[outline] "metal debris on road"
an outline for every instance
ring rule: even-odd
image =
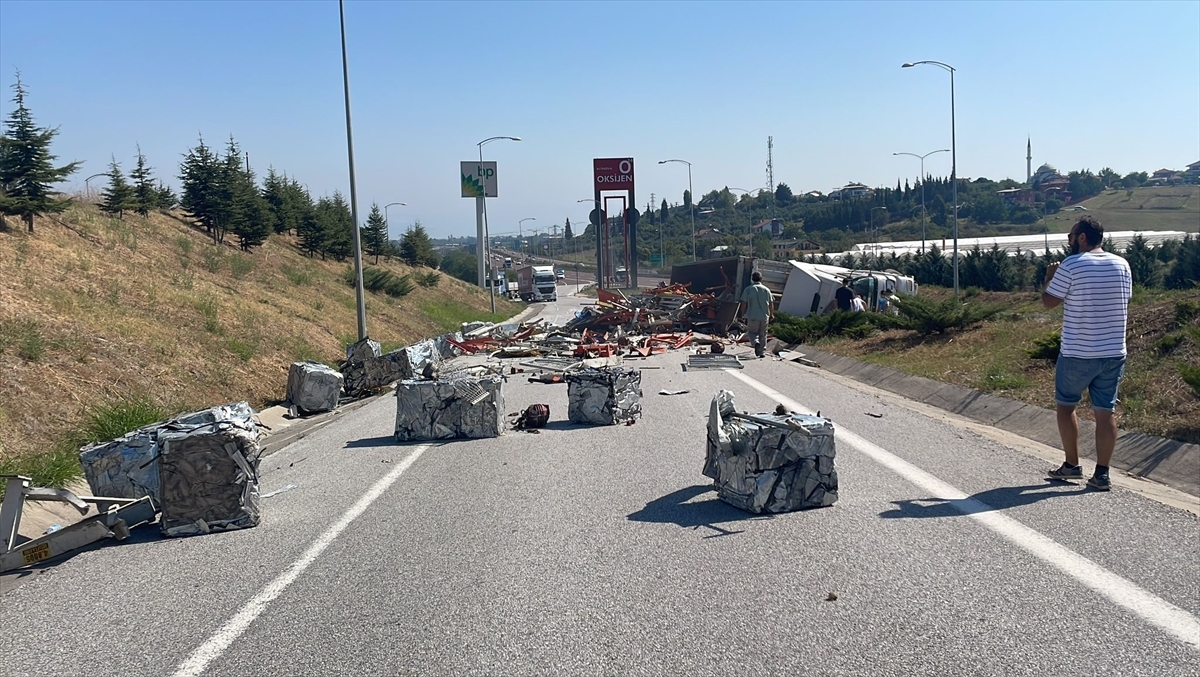
[[[502,390],[503,376],[489,374],[476,376],[471,373],[459,373],[432,380],[403,380],[396,387],[397,409],[395,435],[398,441],[496,437],[502,434],[504,426],[503,416],[504,406]]]
[[[686,394],[690,392],[690,390],[665,390],[665,389],[658,392],[659,395],[677,395]]]
[[[835,450],[834,429],[830,420],[802,414],[746,414],[735,411],[732,391],[719,390],[710,404],[707,447],[703,474],[713,479],[719,499],[753,513],[777,513],[832,505],[838,498],[838,478],[834,466]]]
[[[289,484],[279,489],[260,495],[260,498],[264,499],[272,497],[286,492],[295,489],[299,486],[295,484]]]
[[[617,367],[605,367],[597,369],[589,368],[565,374],[568,385],[568,419],[573,422],[597,425],[612,425],[636,419],[641,416],[641,373],[637,369]]]
[[[258,482],[258,470],[260,454],[259,433],[248,403],[240,402],[194,413],[169,421],[158,432],[161,509],[160,528],[164,536],[184,536],[255,527],[260,521]]]
[[[724,354],[696,354],[688,356],[686,370],[699,369],[742,369],[744,366],[736,355]]]
[[[329,411],[336,408],[343,387],[344,375],[326,365],[310,362],[294,362],[289,369],[286,394],[286,401],[301,415]]]

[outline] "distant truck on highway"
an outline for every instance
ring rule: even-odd
[[[520,298],[527,302],[557,302],[557,282],[553,266],[525,266],[517,270],[517,288]]]

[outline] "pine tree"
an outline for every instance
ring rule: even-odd
[[[188,150],[181,166],[180,180],[182,193],[180,203],[187,215],[201,224],[217,244],[223,240],[223,225],[219,223],[218,197],[220,168],[218,159],[206,145],[201,138],[197,147]]]
[[[158,185],[155,189],[155,208],[168,211],[173,209],[178,205],[179,199],[175,192],[168,186],[167,187],[160,179]]]
[[[224,165],[224,178],[228,188],[230,198],[229,213],[229,230],[239,237],[239,245],[243,251],[248,251],[264,243],[274,228],[274,215],[269,204],[258,191],[253,171],[247,165],[243,170],[242,153],[231,136],[228,143]]]
[[[377,203],[373,203],[365,226],[361,230],[362,245],[367,254],[375,257],[375,263],[378,264],[380,255],[385,253],[388,243],[388,228],[386,220]]]
[[[439,258],[433,247],[432,243],[421,223],[417,221],[403,235],[400,242],[400,258],[410,265],[415,266],[425,266],[433,268],[437,266]]]
[[[102,193],[101,211],[111,215],[115,215],[118,219],[123,219],[123,212],[133,206],[134,190],[127,182],[118,162],[112,157],[108,174],[109,183]]]
[[[349,205],[340,192],[335,191],[333,198],[327,203],[327,209],[321,224],[326,231],[326,246],[325,253],[339,261],[344,260],[353,254],[353,230],[355,226]]]
[[[1129,266],[1133,283],[1148,287],[1156,287],[1161,285],[1162,279],[1154,250],[1148,246],[1143,236],[1137,234],[1126,248],[1124,256]]]
[[[665,198],[661,201],[660,218],[662,223],[666,223],[668,219],[669,215],[669,210],[667,200]]]
[[[52,184],[62,182],[77,170],[81,163],[73,162],[57,168],[52,164],[56,157],[50,153],[50,144],[58,132],[57,128],[40,128],[36,126],[25,102],[26,91],[18,73],[13,89],[15,93],[13,100],[15,107],[5,123],[4,133],[0,135],[0,226],[4,215],[19,216],[25,220],[29,232],[33,232],[35,216],[47,213],[59,213],[69,205],[69,199],[55,199],[59,193],[51,189]]]
[[[137,145],[137,158],[135,168],[130,174],[132,185],[132,194],[131,207],[135,212],[144,217],[148,215],[151,209],[157,208],[158,203],[158,195],[157,190],[153,184],[150,173],[152,168],[147,166],[145,157],[140,150],[140,145]]]
[[[571,219],[567,218],[565,223],[564,232],[564,241],[570,241],[574,236],[570,220]]]
[[[326,256],[326,230],[323,221],[327,208],[328,198],[323,197],[314,205],[303,213],[298,224],[297,233],[299,240],[300,248],[311,257],[320,254],[323,260]]]

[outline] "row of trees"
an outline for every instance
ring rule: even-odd
[[[247,252],[263,244],[272,233],[295,233],[304,253],[341,260],[351,256],[354,221],[348,204],[340,193],[314,200],[304,185],[269,168],[261,186],[236,141],[231,136],[221,153],[207,145],[202,137],[185,155],[179,169],[180,195],[156,178],[139,146],[133,170],[127,176],[114,156],[111,160],[99,208],[121,220],[128,211],[144,216],[156,210],[182,209],[219,245],[231,233],[237,236],[238,245]],[[50,147],[58,129],[37,126],[25,102],[27,92],[18,75],[14,88],[14,108],[0,136],[0,214],[22,217],[32,233],[34,216],[61,212],[71,203],[52,187],[78,171],[79,161],[56,167]],[[389,241],[387,223],[375,204],[362,231],[364,250],[378,262],[380,256],[401,258],[413,265],[436,267],[439,259],[426,232],[419,223],[410,228],[398,244]]]
[[[1141,286],[1174,289],[1187,289],[1196,287],[1200,278],[1200,237],[1187,236],[1181,241],[1168,241],[1152,247],[1140,236],[1136,236],[1123,252],[1117,252],[1106,239],[1103,249],[1123,256],[1129,263],[1134,283]],[[959,282],[961,287],[976,287],[989,291],[1012,291],[1039,288],[1049,263],[1063,260],[1069,253],[1065,247],[1055,251],[1044,251],[1040,256],[1031,256],[1032,252],[1010,257],[1005,251],[994,246],[986,251],[976,247],[963,253],[959,267]],[[891,269],[914,277],[919,284],[931,284],[949,287],[953,285],[953,262],[934,245],[923,255],[848,255],[836,263],[844,267],[879,270]],[[806,260],[813,263],[835,263],[827,255],[811,255]]]

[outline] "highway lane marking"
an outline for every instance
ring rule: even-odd
[[[1200,619],[1134,583],[1106,569],[1085,557],[1011,518],[877,445],[839,426],[835,426],[835,439],[856,449],[923,490],[947,500],[948,504],[1010,542],[1054,567],[1194,649],[1200,650]],[[812,414],[812,410],[754,379],[732,370],[725,370],[733,377],[796,412]]]
[[[228,648],[262,613],[270,603],[286,590],[354,520],[366,511],[431,445],[420,445],[391,471],[377,482],[332,525],[313,542],[302,555],[291,564],[287,570],[269,583],[240,609],[237,614],[216,631],[185,660],[173,673],[173,677],[194,677],[201,674],[211,662],[222,655]]]

